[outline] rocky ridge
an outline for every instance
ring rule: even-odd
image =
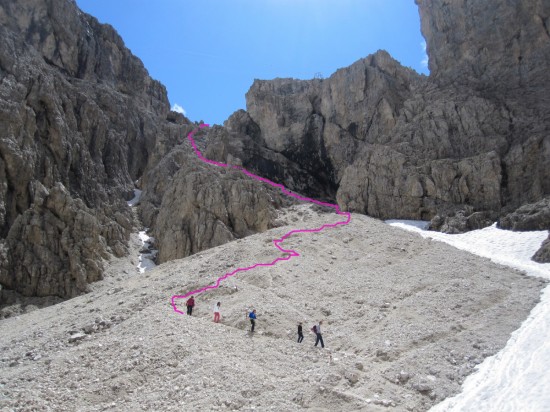
[[[277,225],[277,210],[294,203],[277,190],[246,177],[239,171],[208,165],[196,157],[189,142],[184,143],[175,148],[141,178],[141,183],[144,188],[139,207],[143,223],[150,228],[159,252],[157,263],[185,257],[215,246],[256,233],[265,231]],[[194,137],[202,147],[204,136],[198,132]]]

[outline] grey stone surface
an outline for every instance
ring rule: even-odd
[[[550,263],[550,233],[548,237],[545,241],[544,241],[539,249],[532,258],[535,261],[539,263]]]
[[[141,61],[131,54],[113,28],[78,10],[74,1],[57,0],[17,1],[1,0],[0,5],[0,123],[0,268],[0,284],[25,295],[71,297],[86,290],[87,283],[101,278],[104,259],[127,253],[126,247],[133,221],[130,211],[124,200],[132,197],[134,182],[176,142],[176,130],[185,126],[177,123],[177,116],[170,113],[165,87],[150,78]]]
[[[256,80],[247,94],[247,113],[237,112],[225,124],[229,137],[221,137],[219,132],[211,139],[210,152],[219,159],[231,159],[276,180],[285,181],[291,188],[313,196],[335,200],[344,208],[382,218],[432,219],[452,208],[473,208],[473,212],[492,216],[525,203],[536,201],[550,193],[550,124],[548,86],[550,38],[544,24],[548,19],[548,6],[543,2],[502,2],[496,7],[477,2],[418,1],[424,35],[427,41],[431,72],[428,78],[402,66],[382,50],[339,71],[326,79],[300,80],[290,79]],[[476,214],[474,227],[482,223]]]
[[[91,285],[93,292],[56,305],[0,321],[0,389],[0,407],[9,410],[143,410],[158,411],[263,410],[292,411],[304,409],[320,411],[426,411],[443,399],[461,392],[464,379],[475,371],[478,364],[504,347],[512,334],[530,314],[546,282],[441,243],[435,242],[356,213],[351,224],[326,231],[292,236],[283,244],[298,251],[301,256],[269,268],[257,268],[224,281],[221,288],[197,295],[193,316],[176,314],[169,303],[169,298],[211,284],[230,268],[270,261],[280,255],[273,247],[272,240],[299,226],[312,228],[341,219],[334,214],[314,213],[314,209],[301,205],[288,215],[289,224],[161,265],[142,276],[123,275],[122,266],[106,268],[115,274]],[[325,348],[314,347],[315,337],[308,329],[322,318]],[[258,315],[254,337],[245,331],[250,326],[242,314],[253,305]],[[212,306],[221,300],[221,323],[213,323]],[[304,322],[304,342],[296,343],[296,322]],[[185,312],[184,299],[177,299],[178,309]],[[126,256],[127,268],[135,267]]]
[[[537,202],[523,205],[514,211],[504,216],[499,219],[498,226],[504,229],[519,231],[546,230],[550,230],[550,196]]]
[[[547,69],[550,63],[550,4],[547,0],[485,2],[461,0],[448,1],[444,0],[416,0],[420,12],[422,33],[426,39],[430,71],[440,84],[462,85],[501,95],[517,96],[518,91],[527,97],[524,102],[540,104],[534,101],[535,96],[543,97],[548,103],[547,90],[550,79],[550,74]]]
[[[289,199],[285,198],[280,191],[250,179],[238,170],[226,169],[204,164],[191,151],[191,145],[185,144],[171,151],[156,167],[151,169],[142,179],[145,189],[140,202],[142,220],[146,226],[151,227],[156,246],[159,250],[158,263],[178,258],[182,258],[203,250],[274,227],[277,219],[277,210],[292,203]]]
[[[207,157],[239,165],[308,196],[339,203],[342,208],[382,218],[433,219],[432,225],[453,233],[484,226],[497,215],[550,195],[550,133],[548,4],[543,0],[520,3],[505,1],[491,8],[480,2],[418,0],[422,29],[428,45],[431,73],[428,78],[404,67],[382,50],[324,79],[255,81],[247,94],[247,111],[236,111],[222,127],[214,127],[204,136],[201,149]],[[150,77],[140,60],[131,54],[113,28],[80,11],[73,0],[0,0],[0,192],[0,285],[25,295],[70,297],[87,290],[87,283],[101,278],[105,259],[125,254],[135,218],[123,200],[131,198],[135,184],[144,191],[139,215],[157,238],[160,262],[172,259],[276,226],[277,209],[286,205],[278,193],[244,179],[236,172],[215,171],[196,160],[183,139],[196,125],[170,109],[164,86]]]

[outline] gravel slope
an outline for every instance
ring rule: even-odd
[[[220,289],[196,297],[197,305],[193,318],[176,314],[170,304],[170,297],[203,286],[237,267],[273,260],[277,255],[271,240],[293,228],[311,228],[340,219],[336,215],[319,212],[304,204],[279,217],[284,226],[162,265],[142,275],[136,273],[137,256],[112,262],[106,279],[93,285],[93,292],[56,305],[0,321],[0,408],[7,411],[186,410],[261,410],[288,411],[306,408],[318,411],[341,410],[376,410],[422,411],[460,390],[461,382],[483,358],[499,350],[537,302],[544,282],[438,242],[430,241],[362,215],[353,215],[351,224],[314,234],[293,235],[284,245],[294,248],[302,255],[272,267],[237,274]],[[318,319],[324,319],[325,350],[313,347],[314,335],[308,329]],[[258,311],[257,332],[250,336],[244,310],[253,307]],[[217,300],[222,302],[222,324],[213,324],[212,307]],[[296,344],[296,322],[304,321],[305,340]]]

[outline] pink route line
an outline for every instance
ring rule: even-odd
[[[289,255],[283,257],[279,257],[270,262],[262,263],[257,263],[251,266],[238,268],[231,272],[219,277],[215,283],[189,292],[183,295],[173,295],[171,301],[171,305],[176,313],[185,314],[176,307],[175,299],[183,299],[195,294],[199,294],[219,287],[222,281],[240,272],[248,271],[258,267],[268,267],[273,266],[280,261],[285,261],[289,260],[293,257],[301,256],[297,251],[290,249],[285,249],[279,245],[292,235],[298,233],[310,233],[319,232],[327,228],[331,228],[340,225],[346,225],[350,223],[352,215],[348,212],[342,212],[338,205],[323,202],[313,199],[301,196],[291,192],[282,185],[265,178],[256,175],[239,166],[222,163],[205,158],[197,147],[193,136],[198,129],[191,131],[187,136],[190,143],[198,158],[206,163],[220,167],[238,170],[251,178],[268,184],[273,187],[279,188],[285,194],[299,200],[316,204],[334,209],[336,214],[347,217],[346,219],[332,224],[325,224],[318,228],[310,229],[296,229],[284,234],[281,238],[273,240],[275,247],[282,252]],[[202,124],[198,127],[201,129],[210,126],[207,124]]]

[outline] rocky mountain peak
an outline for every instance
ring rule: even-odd
[[[281,79],[254,82],[246,97],[248,117],[243,122],[257,125],[255,143],[243,152],[235,142],[218,151],[278,180],[285,180],[296,190],[337,200],[342,207],[383,218],[435,219],[433,227],[461,231],[488,224],[504,213],[526,202],[535,202],[550,193],[550,154],[548,98],[550,44],[546,29],[549,14],[545,2],[499,2],[495,5],[481,2],[418,0],[422,29],[428,45],[431,74],[427,77],[404,67],[383,50],[336,72],[328,78],[307,80]],[[266,150],[271,158],[284,158],[285,172],[265,167]],[[449,219],[462,222],[457,226],[442,223]]]

